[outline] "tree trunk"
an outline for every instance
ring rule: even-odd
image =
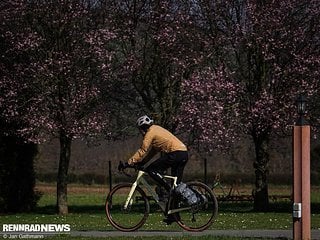
[[[253,137],[255,146],[256,158],[254,163],[255,173],[256,182],[255,180],[254,199],[254,210],[259,211],[268,211],[269,207],[268,188],[267,180],[269,156],[268,152],[269,142],[269,137],[267,134],[263,134],[256,137]]]
[[[63,215],[69,214],[68,213],[67,192],[68,175],[68,171],[71,153],[71,145],[72,139],[65,134],[66,133],[61,133],[60,136],[60,157],[58,174],[57,183],[57,208],[58,214]]]

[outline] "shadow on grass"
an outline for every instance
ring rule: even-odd
[[[255,212],[253,208],[253,203],[251,202],[220,202],[219,205],[219,212],[232,213],[240,213],[251,212]],[[267,212],[289,213],[293,212],[292,211],[292,203],[289,201],[280,201],[278,202],[270,202],[269,205],[269,209]],[[316,214],[320,214],[320,203],[311,203],[311,213]]]
[[[219,213],[238,213],[255,212],[253,208],[253,202],[219,202]],[[69,205],[69,213],[82,214],[98,214],[105,213],[104,205]],[[288,201],[283,202],[271,202],[269,206],[269,212],[288,213],[292,213],[292,203]],[[45,206],[37,207],[34,212],[40,214],[46,214],[51,215],[57,213],[55,205],[49,205]],[[311,203],[311,212],[314,214],[320,214],[320,203]],[[157,212],[157,207],[151,204],[150,212]]]
[[[270,206],[270,212],[287,212],[291,213],[292,211],[292,202],[278,202],[274,203],[271,203]],[[311,213],[315,214],[319,214],[320,212],[320,203],[311,203]]]
[[[82,214],[100,214],[105,212],[104,206],[98,205],[83,205],[79,206],[69,205],[69,213]],[[52,215],[57,214],[56,206],[54,205],[49,205],[45,206],[37,207],[33,213],[44,214]]]

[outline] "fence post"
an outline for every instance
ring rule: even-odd
[[[204,183],[207,184],[207,158],[204,158]]]
[[[112,189],[112,173],[111,166],[111,162],[110,159],[108,163],[109,169],[108,168],[109,172],[109,188],[111,192]]]

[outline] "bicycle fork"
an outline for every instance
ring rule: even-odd
[[[125,211],[126,210],[127,210],[129,206],[131,206],[133,202],[133,195],[136,189],[136,188],[138,185],[142,176],[143,176],[144,172],[140,171],[139,170],[138,175],[136,181],[133,183],[127,198],[125,203],[123,207]]]

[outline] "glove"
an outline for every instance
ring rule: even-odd
[[[121,160],[118,166],[118,171],[122,171],[128,167],[130,165],[126,162],[127,163],[123,163]]]

